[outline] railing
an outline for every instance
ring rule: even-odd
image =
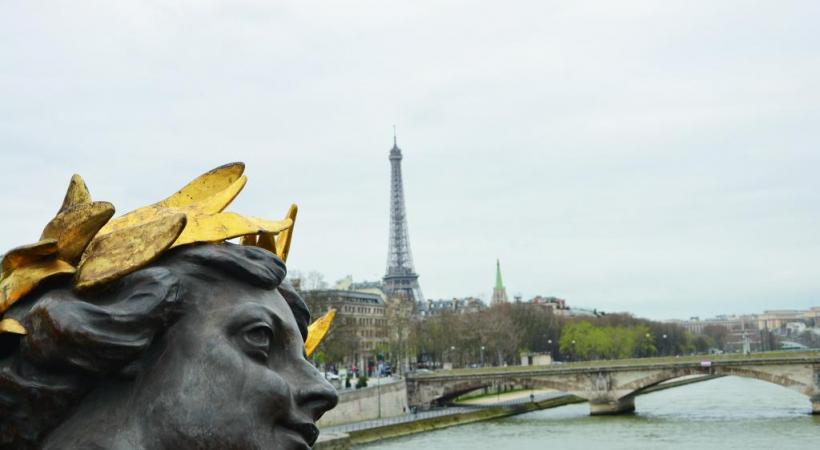
[[[444,370],[423,374],[413,374],[406,376],[409,382],[428,382],[456,378],[499,378],[519,376],[533,376],[544,374],[581,373],[600,370],[615,371],[681,367],[699,367],[702,361],[709,361],[712,366],[720,365],[724,366],[754,364],[760,365],[779,364],[820,363],[820,352],[813,350],[802,352],[775,352],[755,353],[748,355],[737,354],[715,355],[699,355],[679,357],[667,357],[588,361],[538,366],[515,366]]]

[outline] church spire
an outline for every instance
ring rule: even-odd
[[[502,280],[502,277],[500,269],[500,263],[499,259],[497,259],[497,263],[496,280],[495,289],[499,290],[503,290],[504,288]]]
[[[496,281],[492,296],[491,302],[491,306],[502,303],[507,303],[508,301],[506,290],[503,284],[500,267],[500,262],[497,258],[496,277]]]

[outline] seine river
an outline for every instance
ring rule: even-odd
[[[454,450],[583,449],[808,449],[820,447],[820,417],[811,415],[808,397],[779,386],[751,379],[726,377],[636,397],[636,414],[627,416],[589,417],[587,404],[577,404],[491,421],[455,427],[443,430],[396,439],[361,447],[368,450],[450,449]]]

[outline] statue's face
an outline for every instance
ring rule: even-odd
[[[144,376],[137,379],[132,395],[140,401],[142,440],[147,448],[170,449],[188,448],[209,449],[308,449],[319,435],[314,423],[326,411],[336,405],[337,397],[334,389],[304,357],[304,343],[290,308],[278,291],[258,289],[239,282],[226,279],[217,283],[200,281],[186,295],[186,311],[177,323],[169,328],[153,354],[146,355]]]

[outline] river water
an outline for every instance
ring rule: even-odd
[[[586,403],[565,406],[497,420],[465,425],[364,446],[363,450],[398,450],[441,449],[466,450],[559,449],[563,450],[586,449],[805,449],[820,448],[820,416],[811,416],[808,397],[780,386],[752,379],[725,377],[636,397],[636,414],[625,416],[589,417]]]

